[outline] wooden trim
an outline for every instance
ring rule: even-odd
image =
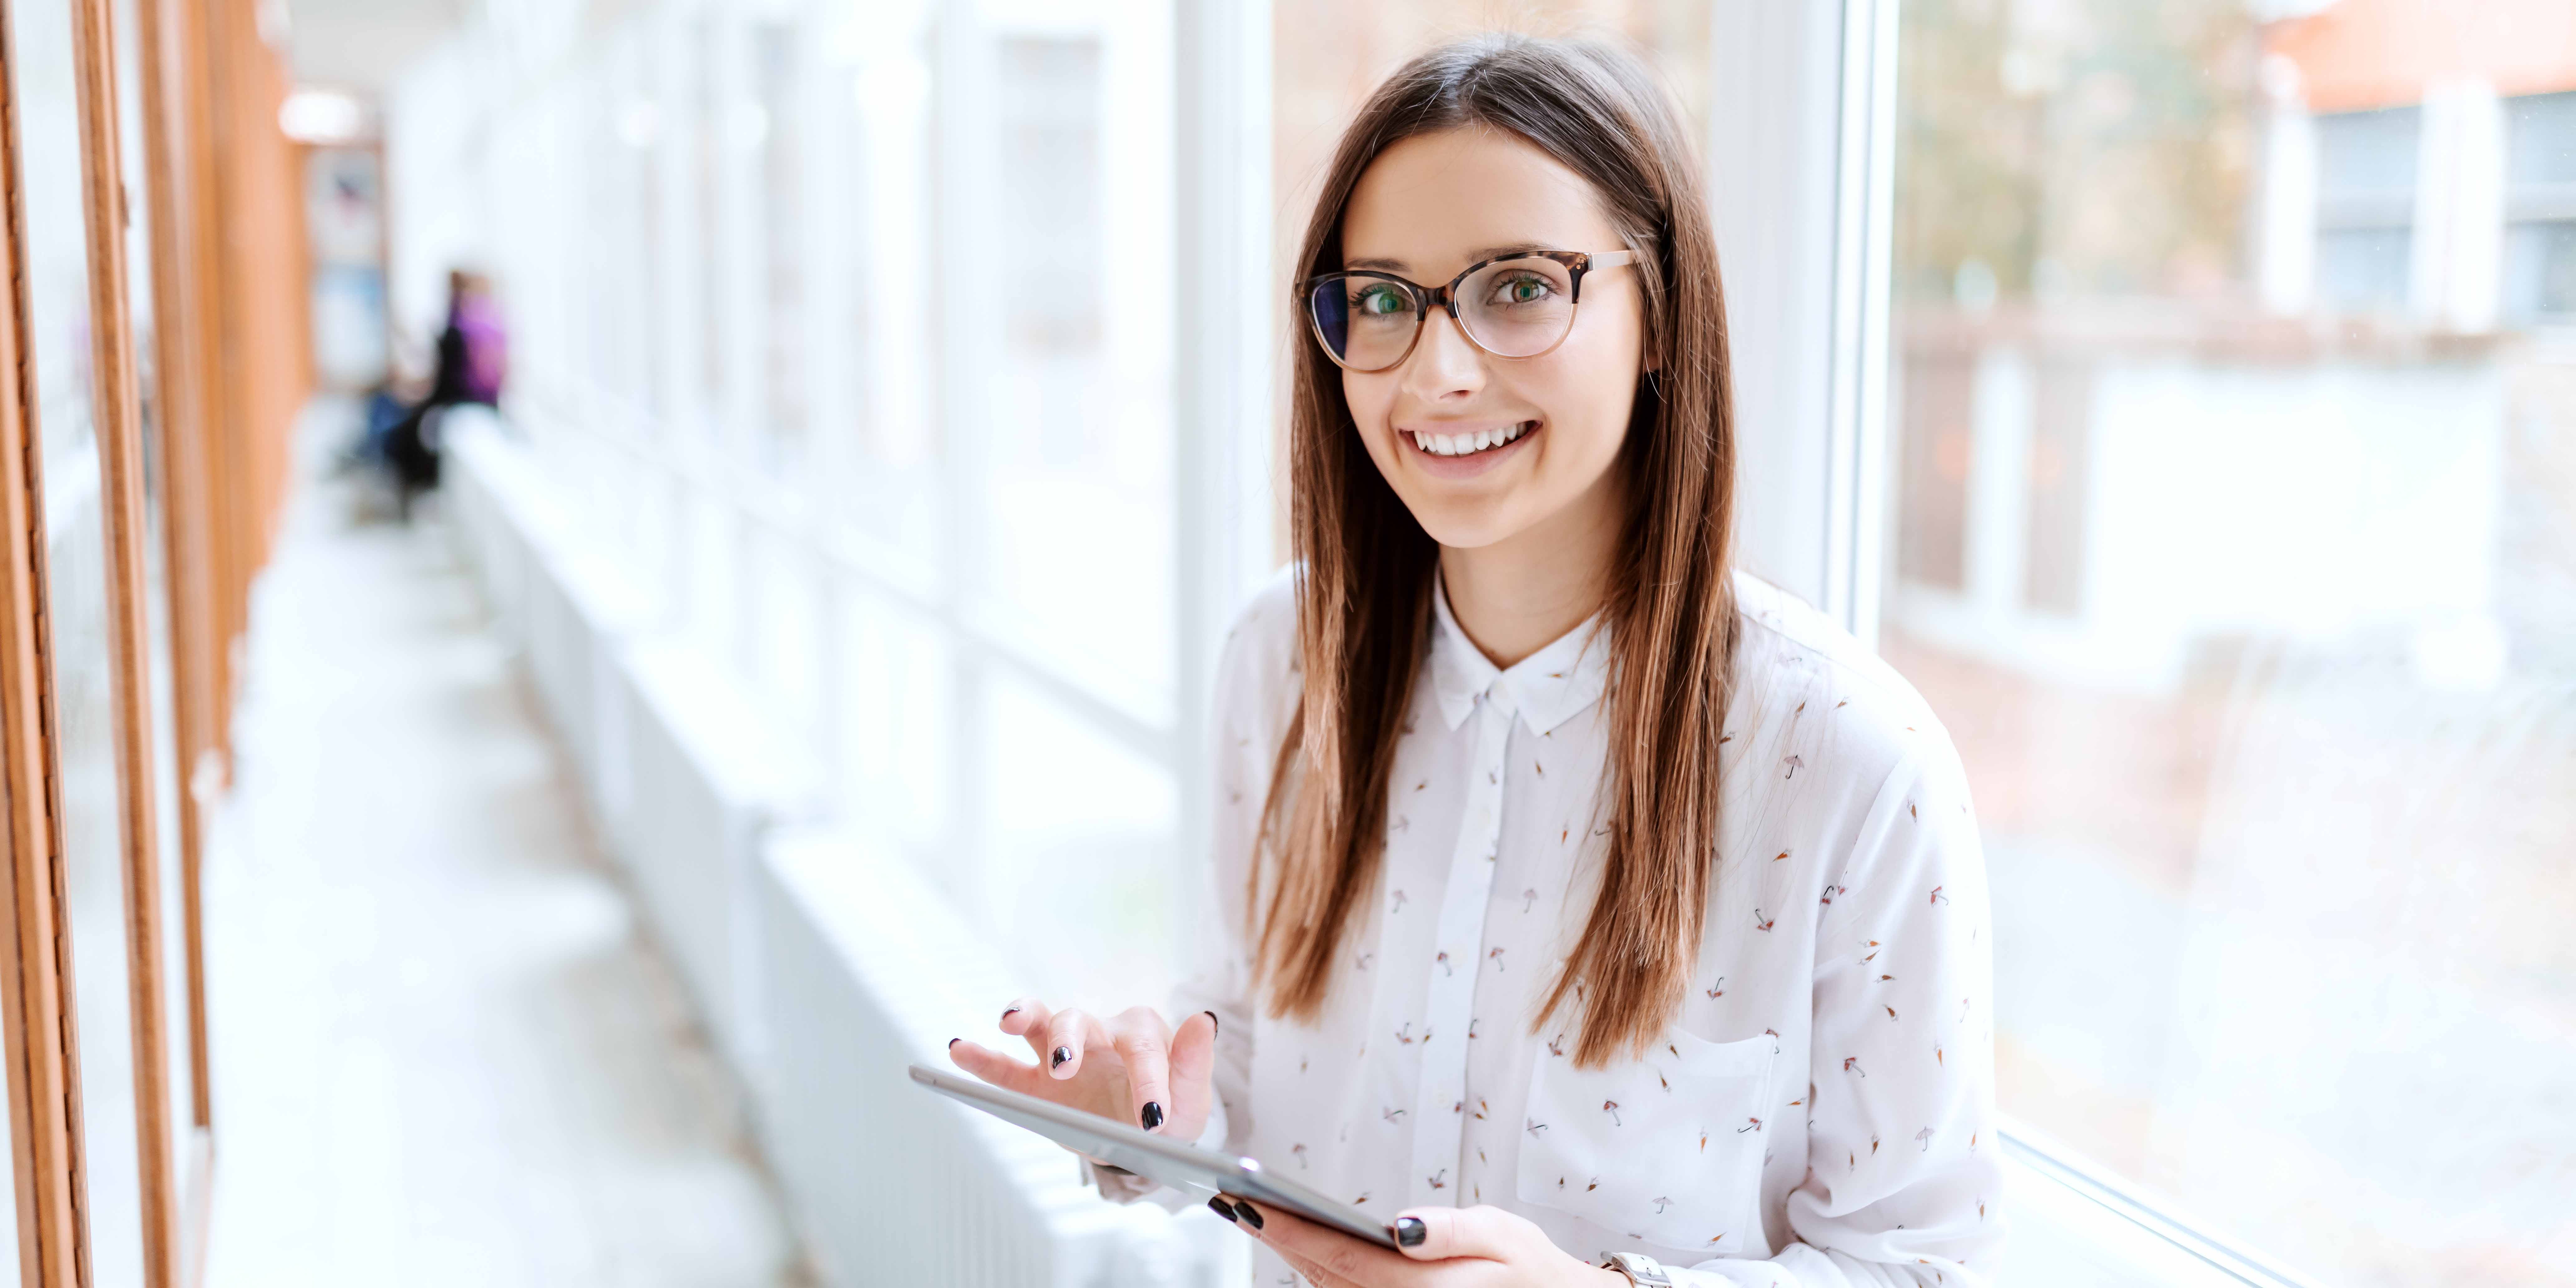
[[[192,310],[193,272],[206,246],[191,223],[190,192],[204,183],[204,170],[188,168],[177,138],[185,119],[185,69],[175,37],[185,19],[174,0],[137,0],[155,327],[160,460],[163,561],[168,588],[177,764],[180,788],[181,905],[193,1127],[211,1129],[201,890],[203,807],[197,789],[200,768],[212,747],[209,530],[205,512],[204,429],[207,412],[202,339]]]
[[[92,349],[93,417],[100,461],[126,942],[128,962],[144,1288],[178,1288],[178,1217],[161,944],[162,917],[155,817],[154,739],[150,710],[148,598],[144,545],[147,535],[138,381],[130,315],[124,232],[128,222],[121,166],[112,0],[73,0],[74,74],[78,98]]]
[[[5,788],[8,875],[5,883],[7,951],[0,951],[0,1040],[5,1046],[22,1285],[71,1288],[87,1284],[77,1062],[64,860],[50,669],[41,433],[33,371],[19,125],[14,94],[17,58],[8,0],[0,0],[0,204],[5,204],[5,236],[0,236],[0,277],[8,286],[7,308],[0,310],[0,786]]]
[[[229,728],[236,691],[236,642],[245,634],[247,571],[243,548],[246,525],[242,502],[248,438],[249,340],[235,313],[250,284],[242,279],[239,249],[227,235],[228,213],[238,209],[246,179],[226,159],[238,160],[236,109],[246,71],[225,56],[234,40],[235,9],[248,7],[230,0],[207,0],[180,6],[188,25],[182,40],[183,86],[191,93],[188,150],[196,160],[193,172],[205,178],[194,204],[197,227],[211,251],[201,268],[198,316],[207,364],[204,434],[210,539],[207,550],[213,569],[212,641],[214,729],[220,740]],[[223,772],[229,781],[229,751]]]
[[[227,323],[227,268],[232,258],[224,238],[222,215],[226,177],[219,163],[217,121],[221,108],[220,60],[213,55],[219,30],[211,4],[184,2],[173,5],[170,34],[178,61],[175,88],[190,236],[203,255],[188,263],[188,305],[197,360],[195,436],[203,449],[194,483],[203,538],[197,557],[204,570],[207,733],[212,764],[203,756],[190,764],[194,799],[210,803],[228,781],[228,737],[233,689],[231,643],[239,625],[231,614],[228,492],[240,355],[238,340]],[[210,1107],[199,1106],[200,1122],[210,1122]],[[201,1072],[197,1085],[202,1096],[210,1084]]]

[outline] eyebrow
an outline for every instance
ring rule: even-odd
[[[1493,259],[1539,251],[1558,249],[1547,243],[1530,241],[1482,248],[1470,251],[1466,257],[1470,264]],[[1344,271],[1360,270],[1394,272],[1408,271],[1408,262],[1398,259],[1365,258],[1345,260]]]

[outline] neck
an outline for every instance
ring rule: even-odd
[[[1607,475],[1587,494],[1551,517],[1503,540],[1479,548],[1442,547],[1440,565],[1451,612],[1471,642],[1498,667],[1510,667],[1573,630],[1602,607],[1620,527],[1620,511]]]

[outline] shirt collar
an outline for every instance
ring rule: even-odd
[[[1606,681],[1609,649],[1599,613],[1509,669],[1499,669],[1471,642],[1452,614],[1445,592],[1445,581],[1435,573],[1431,667],[1433,689],[1445,724],[1453,730],[1465,721],[1480,697],[1495,704],[1507,716],[1517,713],[1535,733],[1545,734],[1597,701]]]

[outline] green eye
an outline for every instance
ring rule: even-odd
[[[1410,303],[1402,293],[1390,285],[1381,284],[1363,288],[1354,299],[1355,311],[1365,316],[1382,317],[1407,311]]]
[[[1549,298],[1555,293],[1554,284],[1539,275],[1523,273],[1506,277],[1496,281],[1489,299],[1496,304],[1507,306],[1537,304]]]

